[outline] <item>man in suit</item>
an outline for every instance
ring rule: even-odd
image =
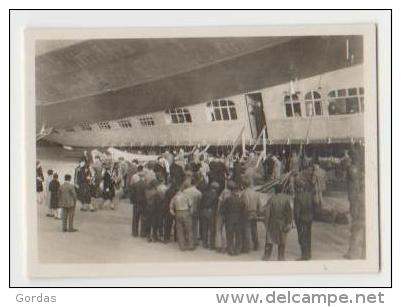
[[[69,231],[67,232],[75,232],[79,230],[73,228],[73,223],[76,203],[77,197],[74,185],[70,184],[71,179],[71,175],[67,174],[65,177],[65,182],[61,185],[60,189],[59,204],[63,211],[62,216],[62,231],[64,232]],[[67,223],[68,225],[68,231],[67,229]]]
[[[268,201],[264,209],[265,217],[266,234],[265,253],[262,259],[266,261],[270,260],[274,244],[278,245],[278,260],[280,261],[285,260],[285,250],[287,235],[291,227],[292,219],[292,212],[290,202],[290,197],[282,192],[282,188],[279,184],[274,187],[275,193]]]

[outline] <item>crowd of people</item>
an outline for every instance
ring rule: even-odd
[[[319,201],[315,163],[301,158],[295,150],[285,161],[275,154],[267,155],[261,162],[257,154],[251,152],[248,156],[230,155],[213,156],[198,148],[187,154],[181,150],[177,153],[167,150],[158,156],[157,161],[142,163],[135,159],[129,161],[120,157],[117,162],[106,155],[97,155],[92,159],[86,153],[80,160],[75,170],[73,181],[70,174],[65,175],[64,183],[60,184],[56,173],[49,169],[45,180],[39,161],[37,165],[37,191],[39,196],[45,193],[45,201],[49,209],[47,216],[62,220],[62,231],[76,232],[73,222],[76,201],[80,201],[80,211],[94,212],[100,209],[117,210],[121,197],[127,197],[132,205],[132,236],[145,238],[148,242],[168,242],[177,241],[180,250],[187,251],[202,247],[231,255],[236,255],[259,249],[260,244],[258,234],[262,223],[266,233],[262,260],[270,260],[274,245],[277,245],[278,260],[285,260],[285,252],[287,233],[296,226],[301,253],[300,260],[308,260],[312,258],[311,237],[314,214]],[[345,257],[349,258],[360,257],[354,251],[364,231],[363,170],[357,158],[346,156],[344,161],[352,219],[350,248]],[[264,181],[277,179],[285,172],[291,174],[285,184],[275,184],[272,189],[273,193],[265,200],[255,188],[255,174],[249,170],[260,162],[262,166]],[[43,195],[39,197],[38,202],[43,202]]]

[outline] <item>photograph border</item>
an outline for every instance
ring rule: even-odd
[[[101,286],[95,287],[62,287],[58,286],[52,287],[17,287],[11,286],[11,216],[9,211],[9,263],[9,288],[272,288],[270,287],[199,287],[125,287],[105,287]],[[379,165],[380,149],[379,140],[380,136],[379,129],[379,121],[377,123],[377,163],[378,169],[377,173],[378,179],[378,193],[379,207],[380,205],[380,169]],[[385,288],[392,288],[392,219],[391,221],[391,256],[390,254],[391,261],[390,265],[391,275],[391,286]],[[277,288],[356,288],[354,287],[274,287]],[[11,47],[10,41],[11,37],[11,30],[9,30],[9,59],[10,61]],[[376,77],[377,86],[376,93],[377,97],[379,92],[378,83],[379,75],[377,70]],[[25,9],[17,9],[19,10],[9,9],[9,26],[11,23],[11,11],[16,11],[23,10]],[[11,105],[11,85],[9,85],[9,108]],[[376,63],[378,66],[378,56],[377,52],[378,46],[377,38],[376,41]],[[11,186],[9,189],[10,196],[9,209],[11,209]],[[378,215],[378,226],[380,230],[380,209]],[[9,179],[11,178],[11,166],[9,163]],[[9,130],[9,145],[11,145],[11,133]],[[392,213],[392,194],[391,196],[390,212]],[[392,31],[392,12],[390,9],[391,15],[391,33]],[[11,67],[9,67],[9,76],[11,81]],[[377,119],[379,120],[379,108],[377,110]],[[381,288],[383,287],[361,287],[364,288]],[[11,121],[11,109],[9,112],[10,123]],[[391,130],[392,128],[392,112],[391,114]],[[391,85],[391,99],[392,97],[392,83]],[[392,170],[391,172],[391,186],[392,184]],[[381,251],[379,254],[379,262],[381,257]],[[184,275],[179,275],[179,277],[187,277]],[[391,164],[392,166],[392,151],[391,154]],[[102,9],[102,11],[109,11],[106,9]],[[392,43],[392,32],[391,34],[391,45]],[[392,62],[392,51],[391,53],[391,64]],[[381,244],[379,235],[379,245]],[[11,154],[9,162],[11,163]],[[141,277],[141,275],[137,275],[136,277]],[[321,275],[324,276],[329,276],[330,272],[328,275]],[[376,38],[378,34],[376,30]],[[392,193],[392,185],[390,188]],[[42,11],[40,10],[32,10],[35,11]],[[75,9],[68,9],[73,11]],[[11,148],[9,147],[10,152],[11,153]],[[113,8],[112,11],[116,11]],[[230,9],[225,11],[231,11]],[[304,9],[299,11],[305,11]],[[198,277],[204,277],[203,275]],[[166,277],[165,275],[160,277]],[[392,129],[391,134],[392,136]]]

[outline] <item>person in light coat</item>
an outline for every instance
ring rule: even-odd
[[[71,179],[71,175],[67,174],[65,177],[65,182],[60,186],[59,206],[63,209],[62,216],[62,232],[74,232],[78,230],[74,228],[73,222],[74,224],[74,219],[77,196],[74,185],[70,184]],[[68,224],[68,229],[67,227]]]

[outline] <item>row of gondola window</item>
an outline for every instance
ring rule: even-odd
[[[305,94],[302,101],[300,92],[284,95],[284,110],[286,118],[297,117],[302,117],[304,113],[306,117],[329,115],[337,115],[359,113],[364,111],[364,88],[355,88],[332,90],[328,94],[325,101],[319,91],[311,91]],[[236,107],[233,101],[224,99],[210,101],[206,104],[208,117],[211,122],[222,121],[230,121],[238,119]],[[173,124],[181,124],[192,123],[192,116],[188,108],[182,107],[176,108],[168,108],[165,112],[167,122]],[[154,118],[150,115],[146,115],[138,118],[140,125],[144,127],[150,127],[155,125]],[[117,121],[120,128],[132,128],[133,126],[130,119],[122,119]],[[107,130],[111,129],[111,124],[107,121],[97,123],[100,130]],[[89,131],[93,129],[89,123],[81,123],[80,128],[85,131]],[[71,132],[75,131],[72,127],[65,130]]]

